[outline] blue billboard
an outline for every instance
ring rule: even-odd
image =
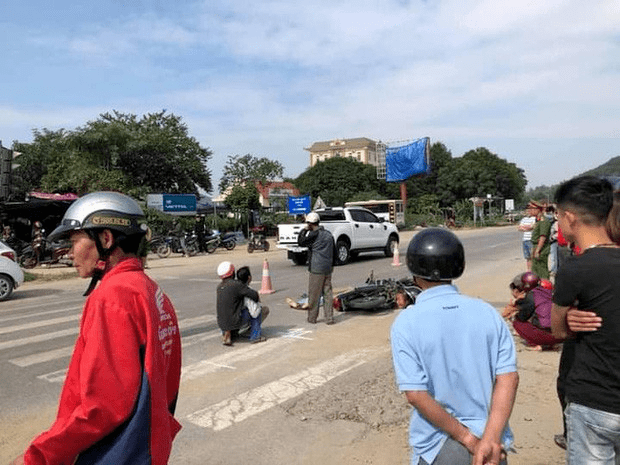
[[[163,211],[171,213],[192,213],[196,212],[197,205],[196,196],[193,194],[163,194]]]
[[[311,211],[311,200],[310,195],[305,195],[307,196],[288,197],[288,212],[292,215],[305,214]]]

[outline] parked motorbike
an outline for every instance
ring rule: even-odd
[[[69,256],[71,245],[66,241],[50,242],[43,238],[34,241],[23,249],[19,259],[20,266],[27,269],[31,269],[39,265],[63,264],[71,267],[73,263]]]
[[[215,232],[211,235],[206,237],[202,247],[209,253],[214,253],[217,248],[224,248],[228,250],[233,250],[236,246],[236,242],[234,233],[228,233],[224,235],[217,231],[213,231]]]
[[[189,256],[195,256],[199,251],[197,235],[191,234],[185,234],[185,250],[183,248],[181,244],[181,238],[175,235],[159,236],[154,237],[150,242],[150,250],[161,258],[167,258],[173,253],[184,253],[186,251]]]
[[[396,295],[402,292],[408,297],[411,303],[414,303],[417,295],[421,292],[420,288],[414,284],[412,278],[375,280],[372,271],[371,274],[363,286],[357,287],[351,291],[345,292],[338,295],[334,298],[334,308],[339,311],[361,310],[368,311],[372,311],[393,309],[397,307],[396,299]]]
[[[264,250],[265,252],[269,251],[270,245],[266,238],[264,234],[264,227],[255,227],[251,229],[249,241],[247,247],[248,253],[253,253],[254,250]]]

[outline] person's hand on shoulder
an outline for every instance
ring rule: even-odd
[[[567,311],[566,321],[571,332],[591,332],[596,331],[602,326],[602,318],[595,313],[590,311],[579,310],[574,308],[572,308]]]

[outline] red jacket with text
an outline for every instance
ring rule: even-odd
[[[133,464],[163,465],[168,462],[173,440],[181,427],[173,416],[179,388],[181,367],[181,345],[177,318],[171,302],[155,282],[144,273],[139,259],[131,258],[122,261],[107,272],[98,286],[86,300],[82,316],[80,329],[62,391],[57,417],[51,428],[36,438],[24,454],[24,464]]]

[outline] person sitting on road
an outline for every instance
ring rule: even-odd
[[[502,313],[503,318],[511,319],[514,329],[524,340],[528,349],[540,351],[546,349],[552,349],[561,342],[551,334],[550,324],[552,301],[552,284],[546,280],[541,280],[534,272],[526,272],[516,276],[509,285],[513,297]]]
[[[242,326],[243,320],[244,298],[247,297],[255,301],[259,301],[259,293],[243,283],[235,279],[235,267],[230,261],[222,261],[217,268],[217,273],[221,280],[216,290],[217,323],[222,333],[224,346],[233,346],[233,340],[238,334],[239,330]]]
[[[253,343],[265,342],[267,338],[261,335],[261,326],[263,321],[265,320],[269,313],[269,308],[263,305],[258,301],[244,296],[244,307],[242,310],[242,326],[249,322],[250,326],[250,341]],[[237,280],[249,287],[252,280],[252,276],[248,266],[243,266],[237,270]]]

